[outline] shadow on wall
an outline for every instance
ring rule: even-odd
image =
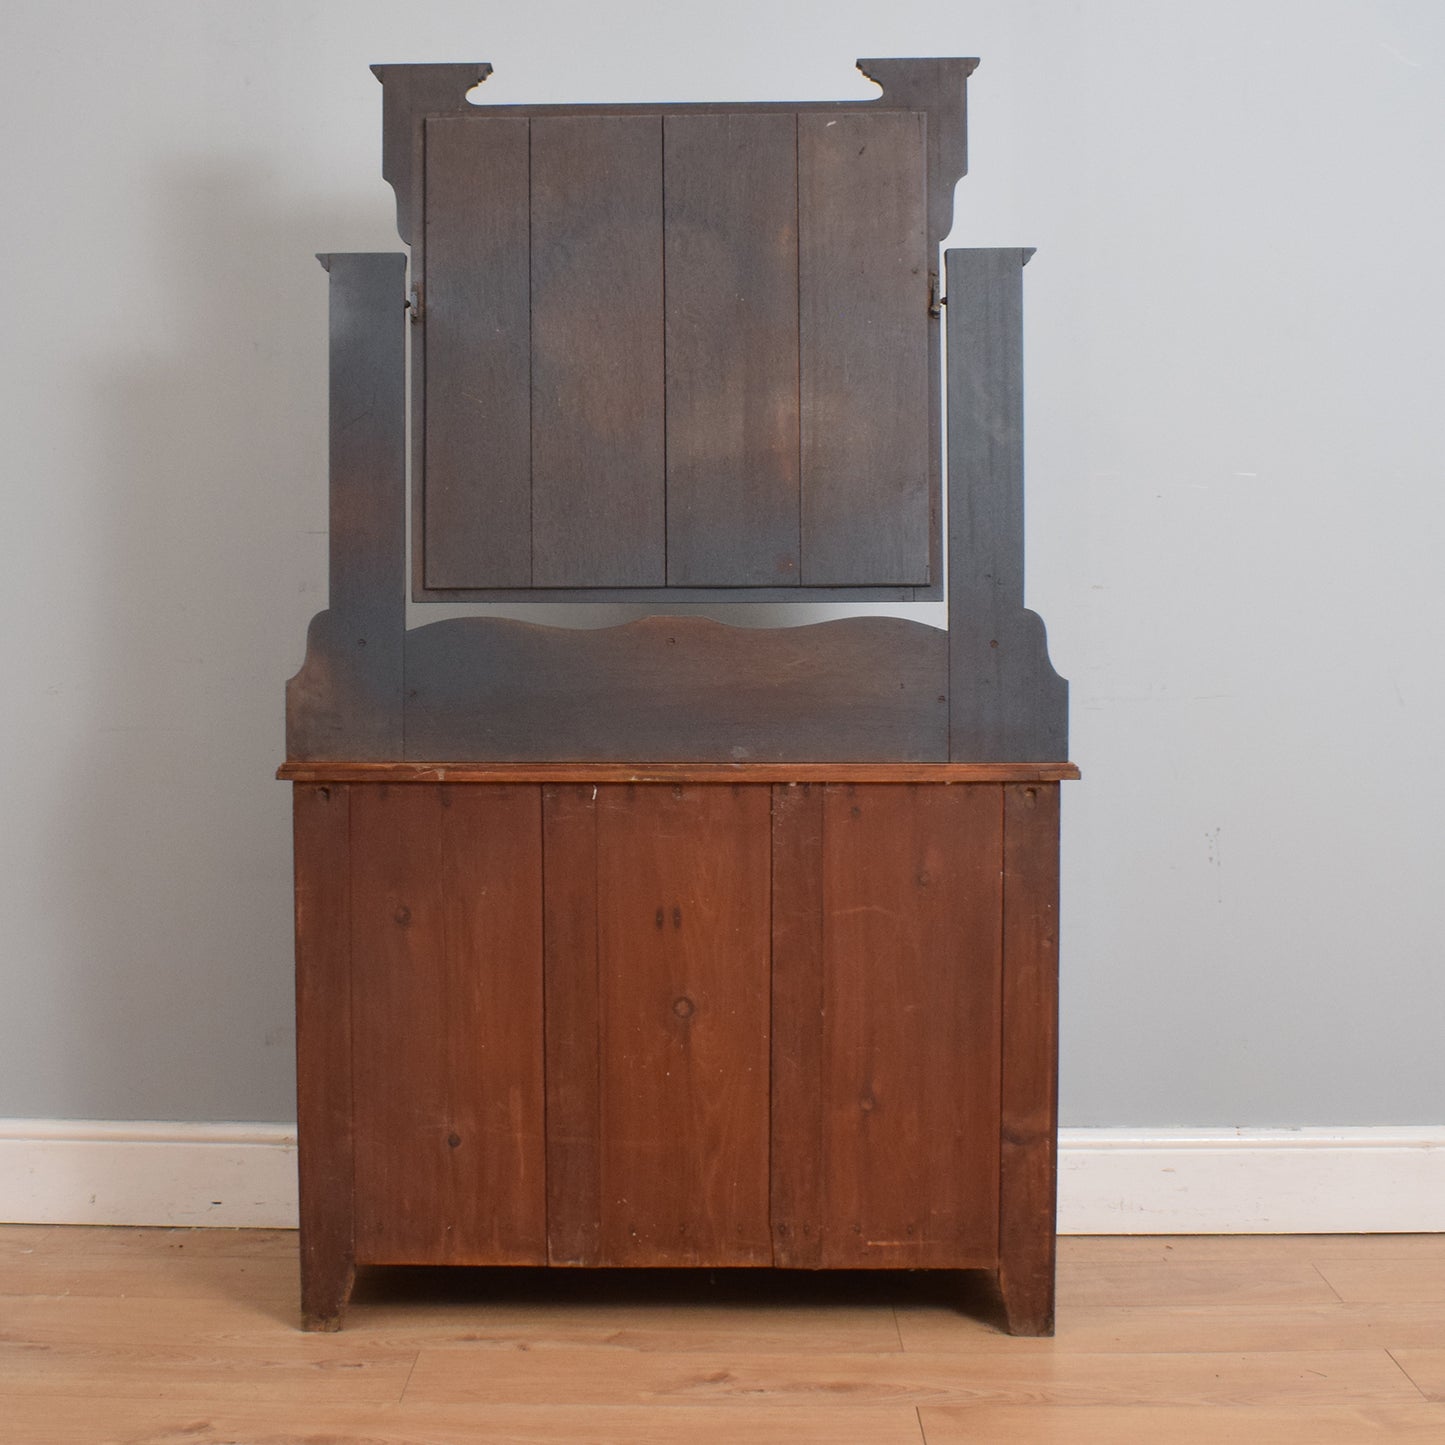
[[[240,160],[228,167],[169,171],[147,180],[164,288],[158,312],[119,362],[108,360],[74,380],[96,422],[84,532],[89,538],[90,666],[71,670],[86,702],[85,746],[58,791],[53,871],[77,904],[61,926],[58,966],[33,981],[53,996],[36,1002],[57,1024],[33,1088],[40,1113],[80,1117],[279,1121],[293,1119],[292,920],[288,789],[271,776],[283,756],[283,680],[299,666],[308,618],[325,603],[326,279],[313,253],[354,236],[375,237],[391,216],[337,214],[275,195],[262,168]]]

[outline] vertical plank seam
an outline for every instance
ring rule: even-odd
[[[668,230],[666,142],[668,120],[665,112],[659,116],[659,174],[661,195],[660,212],[660,263],[659,267],[661,296],[660,316],[661,328],[661,371],[663,398],[661,425],[662,443],[662,484],[663,498],[662,531],[663,551],[662,586],[672,586],[669,508],[669,473],[668,440],[669,433],[668,376],[667,244]]]
[[[944,661],[945,726],[946,730],[945,756],[951,761],[957,760],[958,742],[954,713],[952,661],[957,639],[957,599],[952,532],[955,522],[954,472],[950,448],[953,418],[949,403],[952,368],[950,340],[953,325],[946,306],[939,324],[939,388],[934,400],[940,412],[940,484],[936,490],[939,515],[941,584],[944,592],[945,623],[948,639]],[[937,249],[941,295],[946,299],[950,284],[947,256],[940,239]]]
[[[993,1252],[1001,1275],[1003,1268],[1003,1244],[1005,1236],[1005,1202],[1008,1196],[1006,1156],[1008,1149],[1008,1102],[1007,1083],[1010,1070],[1008,1060],[1010,976],[1008,917],[1010,904],[1010,812],[1009,807],[1010,785],[1000,784],[999,789],[999,1002],[998,1017],[999,1037],[998,1102],[999,1142],[996,1185],[997,1203]]]
[[[429,586],[425,494],[425,450],[428,433],[426,413],[425,364],[429,335],[423,330],[413,361],[415,374],[411,378],[414,389],[408,419],[418,428],[410,449],[414,471],[410,500],[413,510],[410,540],[414,545],[420,539],[420,559],[406,559],[412,564],[403,568],[409,593],[419,571],[423,586]],[[415,166],[414,201],[418,208],[410,259],[411,279],[419,288],[424,285],[425,263],[425,234],[427,226],[425,175],[428,162],[427,129],[424,116],[416,121],[415,143],[420,153]],[[405,709],[403,696],[403,756],[406,756],[404,727]],[[412,314],[406,316],[409,331]]]
[[[545,785],[539,782],[535,787],[539,850],[538,861],[539,956],[537,962],[539,970],[541,1061],[541,1132],[542,1264],[552,1264],[551,1205],[550,1187],[551,1175],[549,1144],[550,1136],[549,1104],[550,1090],[547,969],[548,953],[547,904],[547,854]]]
[[[603,1033],[605,1022],[603,1003],[600,916],[601,810],[598,806],[600,785],[594,785],[589,809],[591,822],[592,870],[593,874],[591,896],[592,925],[590,930],[593,968],[594,1025],[592,1033],[594,1083],[590,1124],[593,1136],[591,1154],[593,1162],[591,1186],[593,1219],[588,1223],[592,1237],[591,1252],[593,1265],[605,1265],[609,1262],[604,1255],[603,1205],[605,1152],[602,1146],[603,1106]]]
[[[767,1184],[769,1263],[774,1268],[778,1266],[776,1205],[774,1193],[776,1178],[774,1162],[774,1114],[777,1083],[777,1071],[775,1059],[776,1033],[777,944],[776,937],[776,899],[777,887],[775,830],[779,826],[781,793],[784,784],[774,784],[769,788],[768,843],[768,1044],[767,1056],[768,1072],[767,1105]]]
[[[804,472],[803,358],[803,338],[802,315],[803,287],[801,131],[799,112],[793,112],[795,264],[796,300],[795,304],[796,350],[797,359],[796,386],[798,428],[797,443],[797,565],[795,571],[795,585],[802,587],[804,583],[805,558],[804,547],[804,508],[803,504]]]
[[[535,292],[533,226],[533,133],[532,118],[527,118],[527,197],[528,247],[528,386],[527,390],[528,412],[528,587],[535,587],[535,489],[534,456],[534,298]]]
[[[448,1025],[458,1015],[460,1002],[454,988],[453,966],[456,952],[449,936],[450,917],[447,900],[460,894],[454,880],[448,880],[454,849],[451,845],[450,808],[443,804],[443,789],[452,785],[436,782],[425,787],[435,804],[435,821],[430,830],[438,848],[435,876],[441,883],[437,912],[439,920],[440,956],[436,970],[427,980],[430,987],[440,984],[447,1002]],[[449,1026],[446,1041],[443,1100],[446,1118],[442,1122],[447,1134],[455,1130],[458,1112],[457,1079],[454,1056],[456,1041]],[[445,1182],[451,1210],[456,1208],[455,1186],[458,1172],[454,1150],[448,1149],[441,1155],[445,1162]],[[498,1236],[497,1221],[494,1213],[488,1220],[491,1248],[495,1250]],[[479,1232],[474,1227],[475,1221],[469,1220],[469,1247],[474,1248]],[[453,1220],[448,1218],[431,1222],[451,1232]],[[408,965],[414,969],[416,965],[408,939]],[[472,1201],[474,1207],[480,1207],[483,1201]],[[477,1103],[484,1106],[485,1101],[478,1098]],[[482,785],[484,798],[486,785]]]
[[[357,1204],[359,1196],[357,1173],[356,1129],[355,1026],[357,1013],[355,997],[355,850],[355,815],[351,785],[345,784],[341,790],[346,802],[345,890],[346,912],[345,942],[346,946],[346,1018],[345,1022],[348,1132],[348,1155],[347,1168],[349,1187],[347,1232],[353,1270],[357,1251]]]
[[[837,787],[834,783],[822,783],[818,790],[818,929],[815,936],[816,977],[819,983],[814,996],[818,1002],[818,1044],[814,1112],[818,1141],[818,1168],[809,1200],[809,1212],[814,1215],[815,1265],[827,1268],[829,1243],[828,1226],[832,1220],[832,1211],[823,1195],[832,1171],[828,1167],[827,1099],[823,1094],[828,1065],[827,1046],[828,960],[828,799]]]

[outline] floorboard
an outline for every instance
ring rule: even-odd
[[[1142,1445],[1269,1441],[1273,1445],[1445,1441],[1445,1236],[1102,1238],[1060,1240],[1058,1334],[1050,1340],[1013,1339],[997,1330],[998,1302],[985,1277],[899,1273],[842,1275],[751,1271],[398,1270],[366,1273],[341,1334],[309,1336],[297,1330],[296,1235],[288,1231],[189,1230],[0,1226],[0,1441],[20,1445],[337,1445],[451,1445],[474,1440],[649,1445],[679,1441],[757,1445],[931,1445],[1054,1442]]]

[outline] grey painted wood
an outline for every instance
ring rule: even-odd
[[[665,582],[662,134],[661,116],[576,115],[533,119],[531,125],[532,383],[532,573],[537,587],[657,585]]]
[[[529,201],[529,124],[524,118],[433,117],[426,123],[426,244],[429,278],[419,334],[425,346],[428,378],[424,423],[424,529],[426,578],[429,586],[528,586],[531,582],[531,409]]]
[[[936,264],[937,249],[952,227],[956,182],[967,172],[966,99],[967,80],[980,63],[976,58],[938,57],[859,59],[857,68],[882,88],[883,94],[873,105],[927,113],[928,208],[927,236],[930,265]]]
[[[943,600],[942,583],[925,587],[877,587],[823,588],[767,586],[741,587],[703,587],[661,586],[648,588],[462,589],[422,589],[416,593],[417,600],[432,602],[600,602],[604,603],[641,602],[664,608],[686,603],[840,602],[859,603],[894,601]]]
[[[406,758],[418,760],[873,761],[942,761],[947,757],[947,634],[919,623],[894,618],[853,618],[796,628],[736,629],[706,619],[655,617],[609,629],[560,629],[495,618],[454,619],[430,624],[407,634]]]
[[[415,247],[420,239],[417,223],[422,214],[423,150],[423,124],[427,116],[442,114],[468,115],[474,111],[467,97],[470,90],[487,79],[494,67],[488,62],[373,65],[370,70],[384,86],[382,174],[395,192],[399,235],[404,242]],[[423,274],[423,267],[418,266],[416,280]]]
[[[424,306],[428,281],[425,238],[419,223],[421,196],[421,136],[427,115],[536,118],[639,117],[697,117],[740,113],[736,104],[687,105],[501,106],[468,104],[466,92],[492,68],[480,65],[373,67],[385,85],[385,173],[398,191],[398,213],[403,235],[413,243],[413,280]],[[873,102],[762,103],[741,108],[754,115],[802,115],[829,119],[858,112],[878,118],[908,112],[926,113],[926,266],[933,264],[934,244],[946,233],[952,212],[954,185],[965,164],[965,84],[977,62],[966,58],[860,60],[858,68],[882,85],[884,94]],[[797,600],[941,598],[944,569],[941,528],[940,385],[936,319],[928,318],[925,345],[927,381],[923,389],[927,419],[925,442],[929,480],[927,566],[924,580],[859,585],[857,590],[799,580]],[[422,576],[424,546],[414,547],[413,594],[420,600],[603,600],[608,589],[588,586],[434,588]],[[779,584],[763,581],[752,590],[680,583],[667,591],[681,601],[734,600],[781,600]],[[420,436],[426,388],[426,349],[414,348],[412,385],[415,429]],[[424,458],[413,456],[413,521],[419,526],[423,516]],[[626,583],[629,596],[645,601],[660,582],[639,587]]]
[[[667,416],[667,580],[670,585],[797,585],[799,569],[797,118],[786,114],[739,111],[728,114],[677,114],[664,117]]]
[[[927,583],[930,574],[929,263],[925,240],[927,210],[924,113],[858,111],[799,115],[799,286],[801,437],[802,581],[817,585]]]
[[[383,760],[400,756],[404,618],[404,335],[405,255],[352,253],[320,257],[330,276],[330,585],[328,609],[311,620],[304,666],[287,684],[287,753],[289,758]]]
[[[950,250],[947,254],[948,371],[950,754],[952,760],[1048,761],[1067,758],[1068,686],[1051,668],[1042,620],[1023,606],[1022,267],[1032,252],[1014,249]]]

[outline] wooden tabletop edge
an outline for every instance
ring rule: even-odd
[[[278,779],[300,783],[378,782],[388,783],[485,782],[669,783],[746,782],[1052,782],[1080,779],[1080,770],[1072,762],[657,762],[363,762],[290,760],[275,773]]]

